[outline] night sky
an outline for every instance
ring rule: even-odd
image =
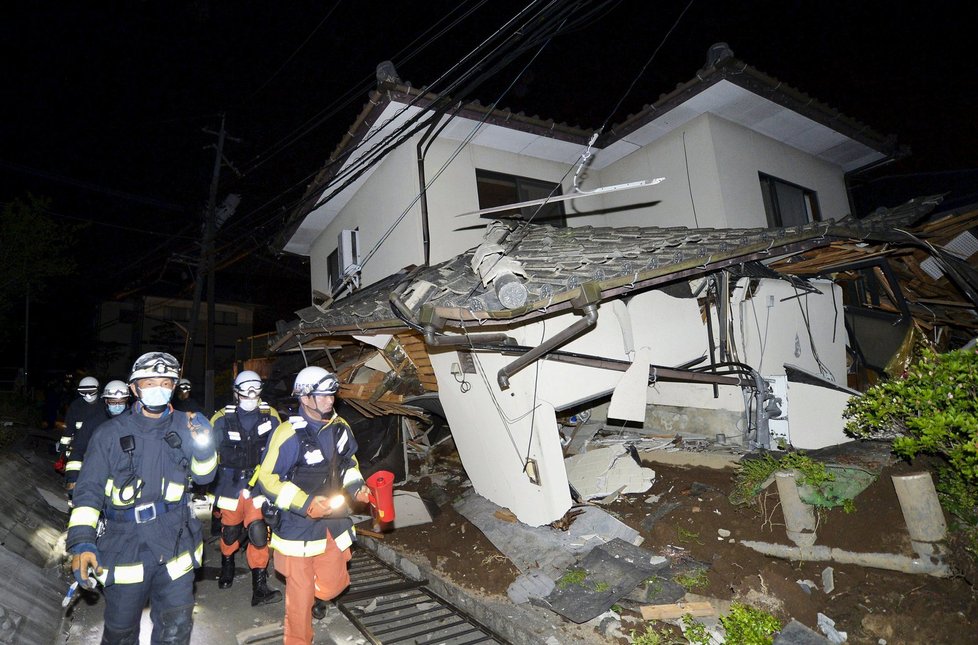
[[[291,1],[277,2],[131,0],[107,3],[67,2],[4,3],[0,19],[4,91],[0,161],[0,202],[32,195],[49,197],[51,216],[66,223],[84,223],[76,251],[80,273],[52,289],[39,304],[36,335],[45,339],[46,361],[85,361],[95,301],[122,293],[190,296],[189,273],[176,257],[195,258],[214,160],[212,145],[223,112],[230,136],[224,153],[241,177],[225,165],[218,194],[240,193],[243,201],[219,238],[219,262],[246,258],[218,272],[218,292],[223,298],[265,305],[263,317],[270,322],[308,304],[307,267],[297,258],[277,258],[268,246],[284,217],[363,107],[379,61],[393,59],[401,78],[417,87],[430,83],[530,2],[504,0],[456,2]],[[917,191],[966,193],[976,180],[978,79],[971,47],[977,12],[949,8],[959,3],[914,3],[914,8],[896,10],[894,2],[739,2],[625,0],[584,2],[568,22],[592,10],[590,18],[553,38],[500,105],[587,128],[617,122],[695,75],[712,43],[726,41],[737,57],[911,147],[914,155],[871,174],[876,181],[859,189],[880,205],[892,205]],[[531,51],[485,80],[465,99],[495,100],[532,55]],[[617,112],[610,112],[658,46],[662,47]],[[17,364],[17,342],[8,342],[0,365]]]

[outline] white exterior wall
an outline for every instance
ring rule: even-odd
[[[571,504],[555,412],[610,392],[622,378],[623,372],[571,365],[541,360],[512,375],[509,389],[501,390],[495,378],[499,370],[517,357],[488,353],[474,353],[477,374],[464,375],[472,387],[463,393],[452,372],[452,364],[460,362],[456,351],[432,349],[431,360],[439,385],[439,394],[461,459],[476,492],[498,505],[510,509],[523,523],[538,526],[560,519]],[[601,305],[595,328],[561,348],[572,351],[626,360],[621,327],[610,306]],[[568,313],[507,331],[520,345],[536,346],[580,319],[576,314]],[[541,486],[533,485],[523,473],[523,463],[527,455],[539,463]],[[537,404],[534,411],[534,392]]]
[[[764,227],[768,226],[758,175],[761,172],[816,192],[822,220],[839,219],[849,213],[843,169],[769,137],[713,115],[704,115],[709,121],[716,156],[715,161],[720,189],[727,212],[727,226],[732,228],[753,227]]]
[[[311,287],[324,293],[329,293],[327,263],[328,255],[337,248],[337,239],[341,230],[359,228],[361,261],[418,193],[417,167],[414,158],[415,145],[408,141],[390,153],[313,244],[310,250]],[[422,240],[420,220],[420,206],[416,203],[380,249],[363,268],[361,284],[367,285],[386,277],[411,264],[420,264],[422,256]]]
[[[710,228],[721,228],[727,226],[725,207],[720,190],[713,143],[708,116],[702,115],[674,131],[602,169],[600,178],[606,186],[665,176],[665,181],[657,186],[630,190],[605,196],[603,206],[607,210],[636,204],[641,207],[606,214],[605,226],[656,226],[667,227],[680,226]],[[694,196],[691,202],[690,187]],[[600,152],[595,156],[600,159]]]
[[[561,190],[566,194],[572,187],[572,172],[568,175],[568,165],[472,144],[466,146],[428,190],[429,227],[431,239],[431,263],[435,264],[454,257],[482,243],[485,228],[460,231],[455,230],[464,227],[488,224],[490,220],[477,216],[455,217],[460,214],[479,210],[476,170],[484,170],[557,183],[567,174]],[[426,157],[426,175],[429,182],[457,148],[457,141],[440,140],[433,144]]]
[[[846,363],[845,348],[847,341],[842,312],[841,289],[829,281],[812,281],[823,295],[803,295],[795,299],[796,292],[786,281],[763,279],[752,299],[744,300],[745,279],[732,291],[730,311],[734,345],[737,349],[739,361],[752,366],[767,378],[785,374],[784,363],[791,364],[816,374],[820,373],[799,303],[805,308],[818,356],[840,385],[846,385]],[[707,354],[709,350],[706,326],[696,300],[689,298],[675,298],[660,291],[650,291],[634,296],[628,305],[636,348],[650,347],[654,364],[674,366]],[[744,408],[740,388],[725,386],[718,387],[719,397],[714,399],[712,386],[663,382],[650,387],[648,402],[654,404],[740,411]],[[717,315],[713,310],[714,338],[718,340]]]

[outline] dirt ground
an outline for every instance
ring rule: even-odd
[[[791,617],[816,630],[816,614],[821,612],[835,621],[837,630],[848,632],[848,643],[863,644],[974,643],[978,637],[978,593],[962,576],[946,579],[826,562],[794,562],[767,557],[739,544],[738,540],[755,540],[788,544],[774,486],[757,507],[733,506],[728,499],[735,470],[677,466],[646,462],[657,474],[649,492],[621,497],[604,509],[640,532],[645,539],[642,548],[670,558],[676,565],[702,563],[708,567],[708,585],[696,593],[723,600],[737,600],[769,611],[786,623]],[[480,531],[452,508],[452,503],[468,484],[456,453],[441,454],[432,473],[402,487],[417,491],[440,509],[431,524],[399,529],[385,536],[385,542],[401,552],[423,554],[441,574],[467,589],[502,596],[519,572]],[[863,552],[913,553],[900,509],[889,475],[920,470],[898,461],[884,466],[880,477],[855,499],[855,510],[847,515],[841,508],[821,513],[816,544]],[[624,630],[644,628],[638,609],[640,602],[621,601]],[[821,590],[822,571],[831,564],[836,588],[828,595]],[[679,505],[653,523],[656,509],[665,504]],[[797,580],[814,580],[817,588],[805,592]],[[730,531],[730,538],[719,539],[718,529]],[[660,498],[654,502],[647,501],[654,494]]]

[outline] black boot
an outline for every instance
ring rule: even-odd
[[[317,620],[322,620],[325,616],[328,610],[329,602],[317,598],[314,603],[312,610],[313,617]]]
[[[222,561],[221,572],[218,581],[218,585],[220,589],[226,589],[232,586],[235,573],[235,562],[234,555],[226,556],[222,554]]]
[[[282,601],[282,595],[281,591],[269,589],[267,585],[267,570],[264,568],[252,568],[252,577],[253,595],[251,601],[252,606],[276,603]]]

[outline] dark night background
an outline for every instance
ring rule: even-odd
[[[92,324],[97,301],[127,293],[191,297],[191,276],[173,254],[195,258],[213,165],[213,135],[224,112],[230,136],[224,154],[242,176],[224,167],[217,201],[230,192],[242,194],[242,204],[218,237],[218,277],[218,299],[262,304],[255,331],[264,332],[308,303],[308,268],[301,258],[277,257],[269,245],[285,216],[363,106],[380,61],[392,58],[402,79],[420,87],[432,81],[529,2],[379,2],[362,0],[266,2],[133,0],[107,3],[67,2],[4,3],[0,20],[4,91],[0,161],[0,199],[4,204],[31,194],[50,198],[50,216],[66,224],[84,224],[76,236],[77,274],[56,283],[31,306],[32,369],[84,367],[94,343]],[[614,123],[694,76],[712,43],[726,41],[737,57],[911,147],[913,156],[875,171],[857,189],[858,204],[869,209],[897,204],[916,194],[952,191],[951,199],[975,201],[978,79],[971,49],[976,13],[955,3],[916,3],[799,1],[733,3],[695,0],[610,122]],[[590,4],[580,10],[601,9],[584,25],[555,37],[500,105],[587,128],[599,126],[690,2],[625,0]],[[20,366],[23,355],[23,303],[9,303],[0,366]],[[464,98],[493,101],[531,56],[525,55]],[[458,17],[460,22],[407,60],[407,56]]]

